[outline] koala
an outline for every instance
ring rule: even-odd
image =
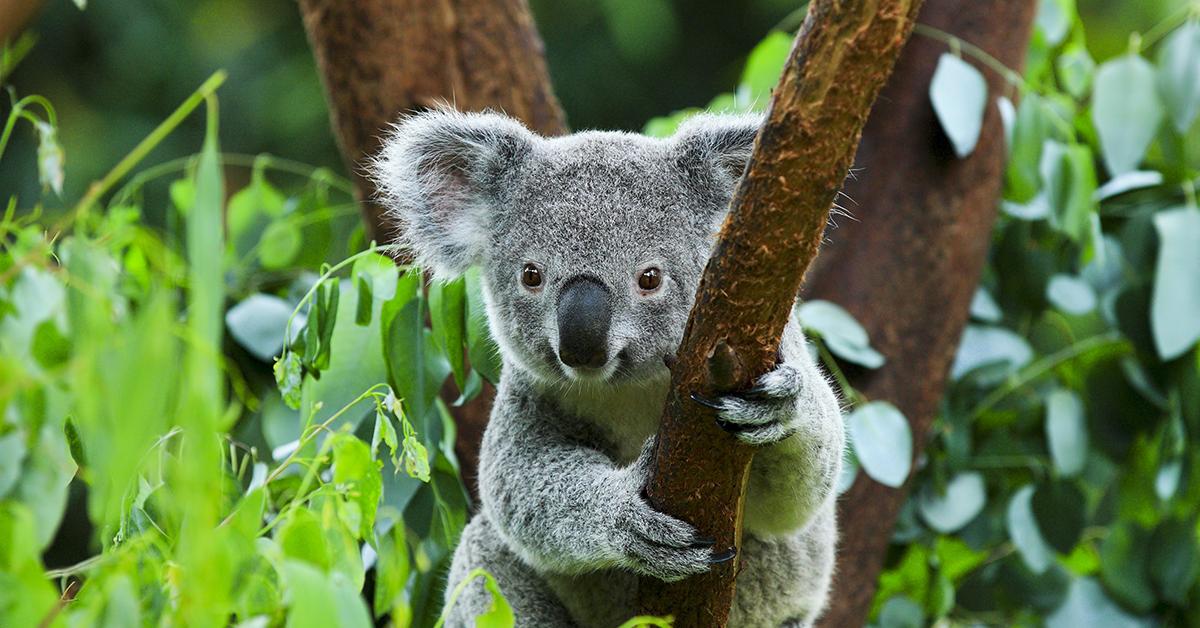
[[[672,138],[657,139],[631,133],[590,131],[554,138],[539,137],[513,119],[494,113],[464,113],[443,109],[407,116],[392,129],[372,167],[384,203],[417,262],[444,281],[478,264],[489,323],[504,364],[480,457],[480,509],[464,530],[453,559],[447,590],[451,590],[474,568],[482,567],[495,576],[522,627],[615,627],[634,614],[638,575],[676,582],[734,557],[687,523],[652,509],[643,496],[655,434],[669,390],[671,358],[680,343],[699,282],[760,124],[758,116],[697,115],[684,122]],[[793,315],[782,338],[779,363],[749,390],[701,401],[718,409],[719,423],[742,441],[756,446],[744,515],[744,538],[731,627],[809,626],[825,606],[836,546],[835,485],[843,456],[844,434],[838,398],[816,364]],[[492,604],[490,595],[479,580],[468,585],[450,612],[448,626],[468,626]]]

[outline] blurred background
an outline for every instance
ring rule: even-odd
[[[254,154],[265,152],[342,171],[314,63],[294,0],[96,0],[81,10],[70,0],[49,0],[29,26],[39,42],[10,79],[24,93],[44,94],[59,109],[61,143],[67,150],[64,198],[78,198],[85,188],[141,139],[216,69],[225,68],[231,77],[220,90],[222,135],[226,151]],[[802,15],[795,0],[530,0],[545,45],[554,85],[572,128],[640,129],[649,118],[678,109],[706,104],[715,94],[733,89],[748,53],[772,28],[794,29]],[[1088,44],[1093,58],[1099,63],[1126,50],[1128,32],[1144,31],[1186,0],[1079,0],[1078,9],[1088,28]],[[0,175],[0,197],[16,193],[26,202],[39,194],[34,133],[16,132]],[[203,119],[197,115],[166,139],[146,163],[192,154],[201,141]]]

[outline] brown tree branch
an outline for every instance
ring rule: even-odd
[[[927,96],[930,78],[946,45],[917,35],[909,42],[866,127],[856,163],[857,179],[846,183],[854,219],[828,232],[828,241],[806,281],[805,297],[828,299],[848,309],[869,332],[873,345],[888,358],[881,370],[848,370],[851,383],[869,398],[890,400],[909,418],[914,439],[914,456],[919,456],[935,414],[985,258],[996,213],[1006,158],[1006,145],[994,97],[1015,92],[1000,76],[966,56],[987,78],[990,97],[980,141],[969,158],[958,160],[941,131]],[[864,626],[895,521],[909,491],[885,487],[862,474],[840,504],[841,541],[831,605],[821,624],[832,627]],[[918,20],[982,48],[1010,68],[1021,69],[1035,12],[1035,0],[926,0]]]
[[[544,135],[564,134],[568,128],[551,86],[543,54],[543,46],[525,0],[300,0],[300,9],[323,82],[339,147],[354,181],[368,239],[385,242],[393,235],[382,219],[382,208],[373,202],[375,191],[363,168],[363,159],[378,153],[384,129],[405,112],[425,109],[440,103],[450,103],[462,111],[500,110],[523,121],[528,127]],[[466,485],[474,491],[479,445],[488,417],[493,390],[486,384],[482,395],[454,411],[458,432],[456,445]],[[448,401],[457,398],[458,392],[448,387],[442,396]]]
[[[464,112],[495,108],[523,121],[528,127],[544,135],[558,135],[567,131],[564,116],[552,91],[543,55],[543,47],[525,0],[300,0],[301,15],[319,66],[338,141],[362,204],[368,239],[384,242],[390,234],[382,220],[382,208],[373,202],[374,189],[363,168],[363,159],[378,152],[384,128],[402,114],[448,102]]]
[[[692,523],[723,547],[740,548],[742,506],[753,449],[742,445],[715,425],[713,412],[689,400],[693,391],[708,395],[746,386],[773,366],[779,341],[807,267],[816,254],[834,197],[848,172],[869,111],[910,34],[921,0],[813,0],[776,90],[747,169],[735,193],[731,211],[704,274],[672,374],[672,388],[657,437],[657,449],[647,495],[654,507]],[[725,625],[733,598],[737,559],[681,583],[667,584],[645,577],[639,587],[639,606],[648,613],[675,615],[679,627]],[[710,366],[714,357],[728,375],[715,383]]]

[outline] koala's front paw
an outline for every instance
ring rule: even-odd
[[[653,509],[639,494],[631,501],[618,523],[619,533],[623,543],[628,565],[637,572],[671,582],[708,571],[712,565],[730,560],[735,556],[732,551],[714,552],[714,540],[700,537],[691,525]]]
[[[691,395],[694,401],[718,411],[718,425],[749,444],[762,446],[784,440],[796,432],[799,426],[800,417],[797,411],[797,400],[803,384],[803,374],[796,368],[784,363],[762,376],[753,387],[746,390],[712,399],[696,394]]]

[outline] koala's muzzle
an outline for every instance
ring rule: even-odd
[[[611,319],[610,293],[606,286],[594,278],[580,275],[568,280],[559,296],[557,306],[557,317],[559,336],[559,357],[566,366],[598,368],[603,367],[608,361],[608,335]]]

